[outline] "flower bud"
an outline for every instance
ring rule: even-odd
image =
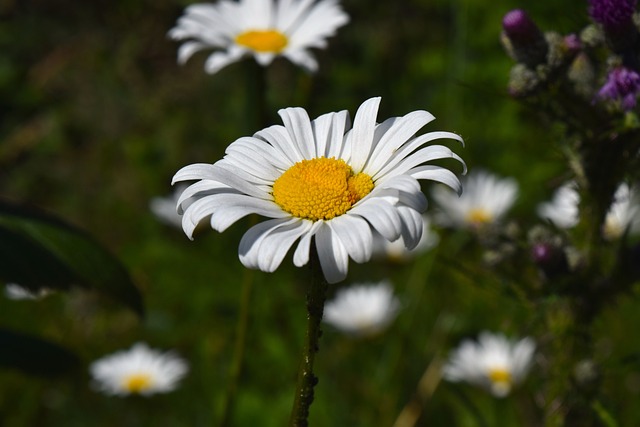
[[[547,43],[543,34],[523,9],[516,9],[507,13],[503,19],[503,29],[502,40],[506,50],[515,60],[531,68],[535,68],[536,65],[545,63],[548,49]]]
[[[533,244],[531,251],[531,255],[534,262],[540,269],[544,276],[548,279],[552,278],[567,272],[569,269],[566,255],[562,247],[560,247],[550,242],[541,242]]]

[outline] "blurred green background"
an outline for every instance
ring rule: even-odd
[[[228,383],[240,297],[240,281],[244,270],[237,257],[237,245],[249,221],[241,221],[222,235],[205,228],[190,242],[181,231],[162,223],[148,210],[151,198],[171,194],[170,177],[185,164],[218,161],[228,144],[261,128],[252,113],[251,59],[236,63],[211,76],[203,72],[205,53],[197,54],[184,66],[176,65],[177,44],[165,36],[188,3],[129,0],[74,2],[67,0],[0,0],[0,197],[39,206],[90,232],[124,262],[143,294],[148,315],[143,319],[110,300],[85,290],[54,294],[40,301],[14,301],[0,296],[0,325],[55,341],[76,352],[85,365],[67,377],[43,378],[0,369],[0,426],[217,426]],[[501,17],[509,10],[524,5],[543,30],[576,31],[587,22],[586,3],[545,1],[529,4],[503,0],[408,0],[400,2],[342,1],[352,21],[338,31],[326,50],[316,51],[321,70],[312,76],[279,58],[267,71],[270,122],[280,123],[276,111],[285,106],[303,106],[313,118],[325,112],[347,109],[353,114],[360,103],[371,96],[382,95],[380,119],[426,108],[438,118],[425,130],[449,130],[463,135],[467,147],[451,146],[470,166],[517,178],[521,194],[510,215],[524,225],[536,222],[535,209],[565,177],[566,169],[554,143],[558,133],[536,113],[510,99],[505,89],[511,62],[500,46]],[[405,404],[410,401],[425,369],[464,338],[487,328],[516,336],[531,335],[545,345],[537,315],[508,294],[512,285],[489,269],[476,267],[482,254],[465,232],[442,232],[440,245],[407,264],[379,262],[351,266],[349,280],[330,289],[357,282],[390,279],[404,305],[398,319],[382,336],[356,341],[325,325],[315,370],[320,379],[310,419],[312,426],[391,426]],[[255,273],[245,367],[241,378],[232,426],[283,426],[289,418],[305,324],[306,268],[294,269],[289,256],[275,274]],[[190,363],[190,373],[176,392],[147,398],[111,398],[92,391],[86,366],[103,355],[128,347],[138,340],[160,349],[174,349]],[[534,369],[527,383],[508,399],[498,400],[471,386],[441,383],[423,409],[417,426],[541,426],[539,387],[544,380]],[[638,425],[640,410],[632,404],[640,396],[640,377],[636,354],[640,340],[627,330],[640,322],[638,302],[630,296],[596,322],[601,361],[608,369],[604,387],[620,426]]]

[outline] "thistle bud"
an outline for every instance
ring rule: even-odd
[[[516,9],[507,13],[503,19],[503,26],[502,41],[509,55],[517,61],[531,68],[535,68],[536,65],[545,63],[548,49],[547,42],[543,34],[534,22],[533,22],[525,11],[521,9]]]

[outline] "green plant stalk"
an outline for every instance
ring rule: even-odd
[[[311,248],[310,261],[311,279],[307,295],[307,327],[303,350],[298,370],[297,383],[289,426],[294,427],[308,427],[309,410],[314,398],[314,388],[318,381],[313,371],[315,356],[319,349],[319,339],[322,333],[320,326],[322,320],[328,285],[321,270],[315,244]]]
[[[223,427],[229,426],[231,422],[239,383],[244,363],[244,357],[246,346],[246,339],[250,316],[251,297],[253,288],[253,283],[255,274],[255,270],[245,269],[243,274],[240,301],[240,309],[238,322],[236,326],[235,339],[233,358],[230,370],[229,381],[224,399],[223,407],[219,425]],[[256,219],[252,219],[253,224]]]

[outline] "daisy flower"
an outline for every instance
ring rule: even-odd
[[[182,217],[176,212],[176,204],[182,192],[186,189],[187,185],[182,184],[175,187],[172,194],[164,197],[156,197],[152,198],[149,204],[149,207],[152,213],[161,221],[169,225],[179,228],[181,228]],[[185,201],[184,203],[185,209],[191,201]]]
[[[172,391],[177,387],[177,383],[186,375],[188,368],[186,362],[170,352],[164,353],[151,349],[143,343],[137,343],[130,349],[117,352],[93,362],[90,367],[90,372],[94,380],[95,387],[106,394],[123,396],[133,394],[148,396],[155,393],[164,393]]]
[[[206,72],[212,74],[245,56],[252,55],[261,66],[268,66],[276,56],[282,56],[310,71],[317,71],[318,65],[308,49],[327,47],[326,39],[334,35],[337,29],[347,23],[350,18],[342,10],[337,0],[221,0],[215,4],[202,3],[194,4],[186,8],[185,13],[168,33],[169,37],[175,40],[188,40],[180,46],[178,53],[178,63],[183,64],[197,51],[212,48],[218,50],[210,55],[204,64]]]
[[[442,211],[436,218],[442,225],[458,228],[477,228],[499,222],[514,202],[518,194],[518,184],[511,178],[500,178],[485,171],[471,172],[463,183],[464,191],[459,198],[440,187],[435,188],[432,194]]]
[[[15,300],[37,300],[43,298],[53,292],[49,289],[43,288],[37,291],[33,291],[27,288],[15,283],[7,283],[5,287],[5,295],[8,299]]]
[[[481,387],[498,397],[504,397],[509,394],[512,388],[523,381],[530,369],[535,349],[534,341],[529,337],[518,341],[511,341],[502,335],[484,332],[479,335],[478,341],[466,340],[462,342],[456,350],[452,353],[443,369],[443,375],[446,380],[454,382],[465,381]]]
[[[378,233],[373,233],[373,246],[372,250],[374,258],[386,258],[395,261],[406,261],[432,248],[438,244],[439,238],[435,231],[431,227],[431,221],[427,215],[423,215],[423,231],[422,236],[414,249],[408,249],[404,241],[401,237],[391,242],[386,239]]]
[[[627,231],[633,235],[640,233],[640,198],[637,192],[629,187],[626,183],[621,183],[617,189],[612,203],[606,216],[603,228],[603,233],[604,237],[610,240],[619,238]]]
[[[574,182],[570,182],[563,185],[556,190],[551,201],[539,204],[537,210],[539,216],[550,221],[556,226],[560,228],[566,229],[574,227],[578,223],[579,217],[579,213],[578,209],[580,198]]]
[[[611,240],[619,238],[628,230],[630,234],[640,234],[640,198],[636,190],[629,187],[626,183],[622,183],[618,187],[606,216],[602,231],[604,238]],[[579,222],[579,212],[580,196],[576,188],[575,183],[571,182],[563,185],[556,191],[551,202],[540,204],[538,208],[539,216],[548,219],[560,228],[568,229],[574,227]]]
[[[329,283],[339,282],[346,277],[349,257],[359,264],[368,261],[372,254],[372,229],[391,241],[402,237],[408,248],[415,248],[423,234],[422,212],[426,209],[427,199],[420,189],[419,179],[429,179],[445,183],[458,192],[461,187],[456,175],[443,167],[424,164],[437,159],[452,158],[464,163],[460,157],[443,145],[424,146],[435,139],[446,138],[462,141],[461,136],[448,132],[433,132],[415,136],[418,130],[435,118],[430,113],[420,110],[376,124],[380,98],[373,98],[364,102],[357,110],[352,129],[347,111],[327,113],[311,121],[303,108],[288,108],[278,111],[285,125],[274,125],[255,133],[253,137],[242,137],[228,146],[225,157],[214,164],[195,164],[184,167],[174,175],[173,182],[199,180],[184,191],[178,203],[179,211],[183,210],[182,202],[192,197],[196,200],[183,213],[183,230],[191,239],[194,229],[201,220],[208,217],[212,228],[221,232],[244,216],[254,213],[271,218],[248,229],[240,242],[239,257],[244,266],[268,272],[276,270],[291,247],[299,240],[293,255],[293,264],[299,267],[309,262],[311,241],[314,237],[323,274]]]
[[[323,321],[346,333],[358,336],[369,336],[380,332],[394,320],[400,307],[398,299],[394,296],[392,287],[388,282],[384,281],[377,284],[360,284],[338,290],[334,300],[328,301],[325,307]]]

